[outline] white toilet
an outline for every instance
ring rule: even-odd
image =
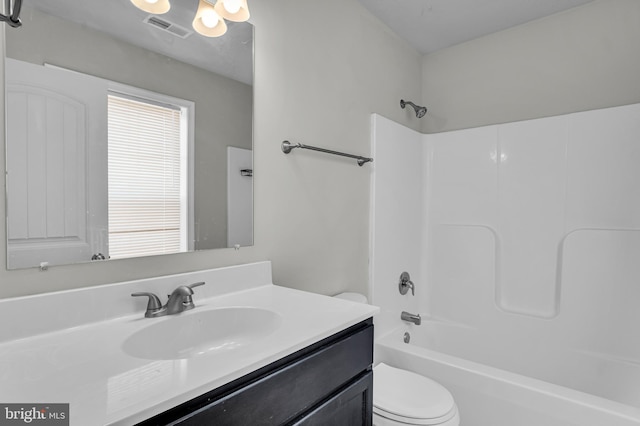
[[[460,419],[457,407],[451,394],[445,387],[434,381],[421,375],[381,363],[374,367],[373,416],[373,426],[405,426],[409,425],[452,426],[459,426]],[[357,293],[342,293],[335,296],[337,298],[363,303],[367,303],[366,297]]]
[[[424,376],[381,363],[374,367],[373,422],[375,426],[426,425],[451,426],[458,426],[460,421],[458,410],[451,393],[440,384]]]

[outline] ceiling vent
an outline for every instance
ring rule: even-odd
[[[159,29],[170,33],[176,36],[184,39],[191,35],[194,32],[185,28],[166,20],[154,15],[150,15],[143,21],[146,23],[154,27]]]

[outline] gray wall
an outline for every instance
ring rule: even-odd
[[[427,55],[423,58],[423,103],[429,107],[429,111],[421,131],[429,133],[537,118],[640,102],[640,0],[600,0],[567,11]]]
[[[279,149],[283,139],[366,155],[370,153],[370,113],[376,112],[418,130],[420,122],[398,106],[400,98],[421,98],[421,55],[384,27],[354,0],[272,0],[250,2],[256,34],[255,117],[254,163],[255,171],[255,246],[238,250],[227,249],[69,266],[52,267],[45,273],[36,269],[13,271],[0,270],[0,298],[89,286],[153,276],[265,260],[273,260],[275,283],[326,294],[347,290],[366,292],[368,279],[370,173],[375,164],[359,167],[352,161],[309,151],[295,152],[286,157]],[[1,245],[0,258],[6,258],[5,246]],[[0,196],[0,211],[4,211],[4,198]],[[3,226],[0,231],[0,239],[5,240],[5,230]],[[95,64],[96,70],[105,65],[101,62]]]
[[[174,60],[117,40],[103,33],[51,16],[30,8],[25,8],[22,14],[23,26],[18,30],[6,32],[6,53],[8,57],[38,64],[48,63],[118,82],[196,102],[195,131],[195,211],[196,249],[227,247],[227,193],[226,180],[227,159],[226,146],[252,149],[252,124],[253,90],[251,86]]]

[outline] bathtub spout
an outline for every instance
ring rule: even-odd
[[[419,314],[412,314],[405,311],[404,310],[401,314],[401,318],[402,320],[414,323],[416,325],[420,325],[421,323],[421,318]]]

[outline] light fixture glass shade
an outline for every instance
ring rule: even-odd
[[[144,11],[153,14],[163,14],[169,11],[171,6],[170,5],[169,0],[130,0],[135,6]]]
[[[204,0],[199,0],[199,6],[192,24],[194,29],[200,34],[207,37],[217,37],[225,34],[227,30],[227,26],[224,20],[215,10],[213,5]]]
[[[221,16],[225,19],[235,22],[243,22],[247,21],[250,17],[247,0],[218,0],[215,6],[215,9],[218,13]]]

